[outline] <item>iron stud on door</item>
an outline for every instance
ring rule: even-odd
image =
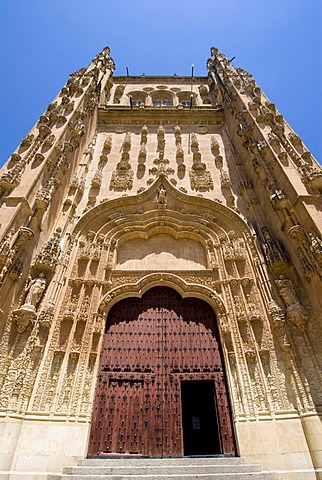
[[[200,417],[200,428],[203,438],[208,436],[207,430],[201,430],[214,416],[219,418],[212,431],[218,431],[215,439],[208,439],[205,444],[213,443],[212,453],[234,454],[234,447],[226,385],[222,367],[218,330],[214,313],[208,305],[197,299],[183,299],[174,291],[166,287],[157,287],[148,291],[141,299],[133,298],[123,300],[113,307],[108,318],[101,363],[103,372],[109,368],[110,382],[102,392],[102,382],[98,382],[97,389],[100,408],[107,412],[98,430],[99,413],[96,405],[94,409],[89,454],[94,455],[102,455],[112,453],[138,453],[142,455],[155,456],[182,455],[187,452],[187,438],[183,421],[185,396],[182,392],[182,382],[191,382],[204,397],[203,401],[209,403],[208,422],[203,420],[201,414],[195,413],[193,417]],[[208,454],[207,449],[200,453],[198,449],[191,454]],[[113,343],[113,351],[106,347]],[[111,435],[107,437],[107,428]]]

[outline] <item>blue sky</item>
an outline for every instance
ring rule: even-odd
[[[206,62],[211,46],[216,46],[230,58],[235,56],[234,64],[251,72],[259,85],[284,116],[318,160],[322,163],[322,8],[321,0],[232,0],[228,1],[210,0],[90,0],[2,0],[0,7],[1,74],[0,79],[0,166],[5,162],[67,80],[69,73],[88,65],[93,56],[108,44],[116,64],[115,75],[123,75],[127,65],[132,75],[139,75],[144,72],[148,75],[189,75],[193,63],[196,75],[206,75]]]

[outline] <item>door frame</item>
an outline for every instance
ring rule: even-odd
[[[98,346],[98,352],[101,352],[107,317],[111,308],[117,303],[125,298],[132,297],[142,298],[145,293],[153,287],[166,286],[176,291],[183,299],[190,297],[202,300],[210,305],[214,312],[214,316],[217,320],[222,356],[222,366],[226,381],[227,395],[227,399],[230,410],[232,432],[235,451],[234,456],[239,456],[239,444],[233,407],[231,381],[228,372],[229,360],[225,341],[225,337],[222,330],[222,324],[226,322],[227,310],[224,301],[216,291],[209,287],[202,284],[193,283],[188,283],[178,275],[168,272],[162,272],[148,273],[142,272],[142,276],[138,281],[131,283],[125,283],[112,289],[101,298],[98,308],[98,314],[106,320],[102,324],[101,339]],[[94,407],[94,395],[96,391],[97,376],[100,365],[100,355],[99,353],[96,364],[96,380],[93,384],[91,402]],[[89,437],[88,433],[87,448],[88,452]],[[89,430],[90,432],[92,418],[89,424]],[[209,280],[213,279],[210,273]]]

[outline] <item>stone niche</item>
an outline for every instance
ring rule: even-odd
[[[176,239],[170,235],[166,234],[157,234],[147,239],[139,238],[130,240],[120,246],[118,250],[116,269],[123,270],[205,270],[207,267],[207,260],[206,253],[202,245],[194,240],[187,238],[182,238]]]

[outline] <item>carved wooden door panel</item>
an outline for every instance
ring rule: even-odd
[[[182,428],[198,428],[202,428],[197,416],[190,412],[193,417],[182,422],[182,394],[186,396],[184,402],[189,404],[189,399],[182,385],[193,382],[189,392],[198,392],[198,380],[205,387],[199,391],[212,392],[215,423],[210,436],[204,443],[213,443],[212,447],[203,453],[234,455],[235,451],[229,404],[219,342],[218,328],[213,310],[206,303],[194,298],[182,299],[178,293],[168,287],[155,287],[147,292],[141,299],[131,298],[121,301],[112,308],[108,318],[101,359],[100,373],[96,390],[89,449],[89,455],[128,454],[137,454],[145,456],[161,456],[182,455],[187,451],[193,454],[193,446],[184,445],[184,439],[191,438]],[[196,402],[202,405],[203,400],[196,398]],[[208,383],[214,386],[209,388],[203,384]],[[195,434],[203,435],[202,431]]]

